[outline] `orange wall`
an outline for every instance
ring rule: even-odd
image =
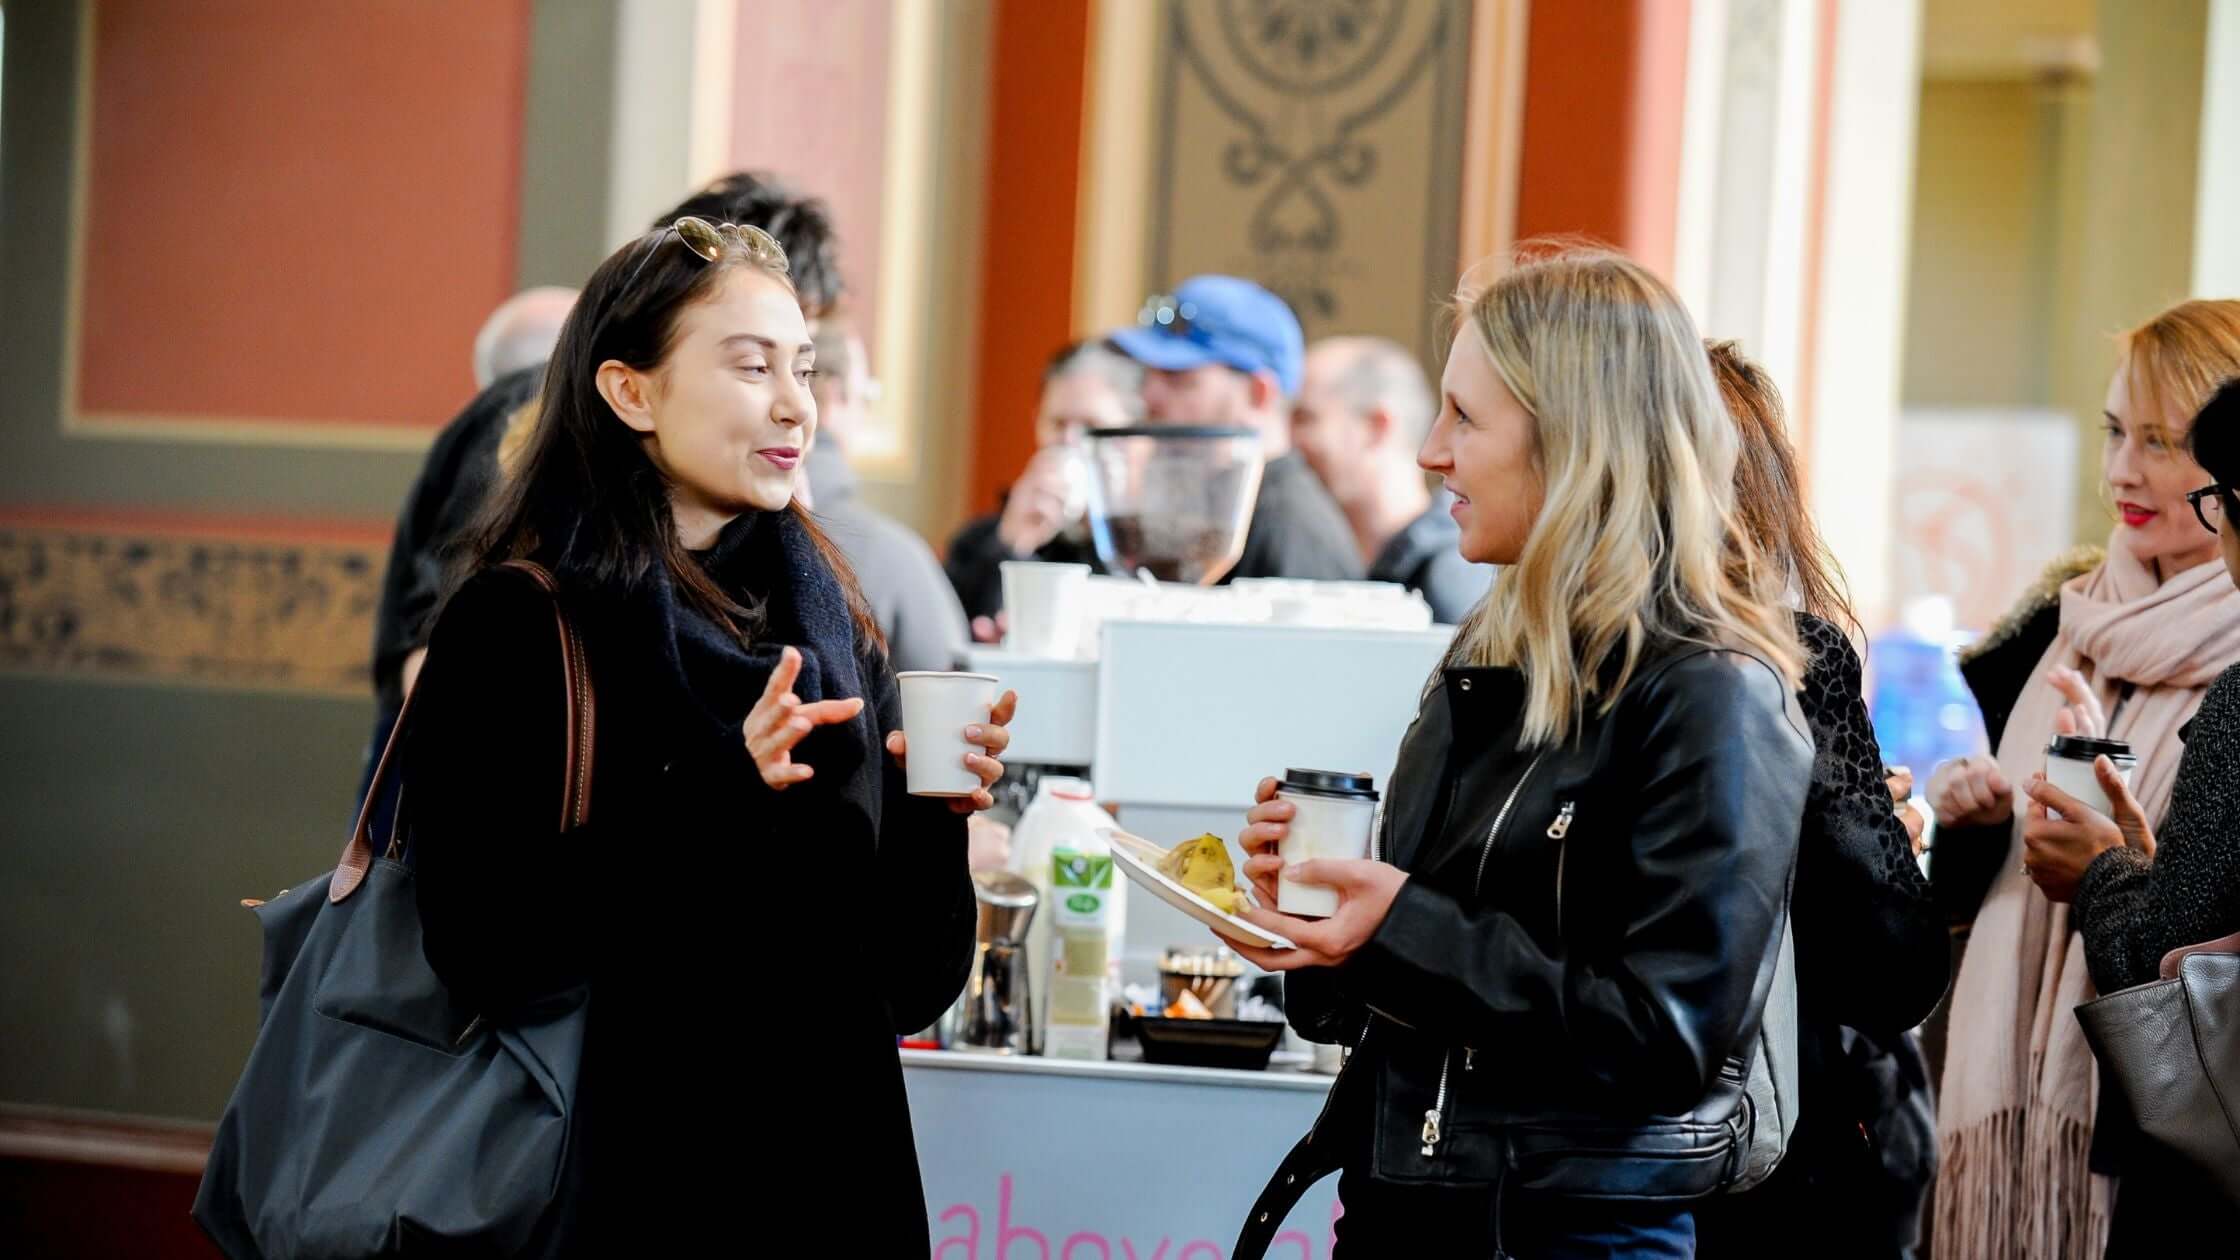
[[[469,348],[480,322],[513,288],[530,0],[478,0],[470,4],[314,4],[291,0],[230,0],[221,6],[154,0],[100,0],[95,15],[75,411],[135,417],[433,426],[449,418],[472,389]]]
[[[732,168],[771,171],[797,190],[824,198],[831,205],[846,289],[844,307],[878,363],[876,300],[879,281],[891,13],[889,0],[817,0],[812,4],[741,4],[737,25],[730,158]]]
[[[979,295],[980,342],[976,354],[976,442],[967,510],[975,514],[990,510],[1034,450],[1033,421],[1044,363],[1071,338],[1077,208],[1091,13],[1089,3],[1050,3],[1046,0],[997,0],[995,5],[985,241]]]
[[[1519,239],[1556,234],[1584,234],[1616,245],[1668,277],[1674,257],[1690,4],[1685,0],[1590,0],[1586,2],[1536,4],[1530,9],[1516,235]]]

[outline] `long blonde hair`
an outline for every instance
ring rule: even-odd
[[[1456,664],[1517,667],[1526,677],[1525,741],[1559,744],[1576,730],[1590,705],[1607,712],[1650,650],[1684,644],[1747,650],[1761,657],[1795,689],[1804,662],[1792,615],[1781,603],[1783,581],[1760,556],[1732,509],[1738,437],[1723,407],[1699,334],[1678,298],[1653,274],[1620,254],[1598,249],[1569,249],[1527,258],[1482,291],[1457,298],[1457,316],[1535,423],[1534,461],[1545,485],[1544,504],[1519,555],[1459,629],[1449,658]]]

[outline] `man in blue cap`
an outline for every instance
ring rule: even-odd
[[[1232,276],[1206,275],[1187,279],[1172,295],[1149,299],[1137,326],[1111,334],[1110,345],[1144,367],[1143,402],[1148,423],[1247,426],[1261,435],[1267,463],[1244,549],[1230,577],[1348,580],[1363,577],[1362,560],[1346,517],[1291,443],[1291,400],[1300,392],[1305,338],[1297,319],[1284,300],[1260,286]]]

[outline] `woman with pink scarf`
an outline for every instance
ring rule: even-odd
[[[1995,741],[1996,757],[1967,757],[1938,767],[1928,793],[1939,817],[1940,883],[1961,849],[1983,859],[1991,873],[1953,993],[1939,1119],[1941,1161],[1932,1236],[1940,1260],[2098,1260],[2108,1237],[2110,1183],[2091,1162],[2099,1077],[2072,1010],[2094,994],[2068,906],[2051,903],[2026,872],[2017,789],[2043,767],[2045,745],[2056,732],[2093,719],[2136,751],[2133,794],[2159,826],[2183,748],[2179,733],[2218,674],[2240,660],[2240,599],[2219,561],[2217,538],[2202,531],[2184,495],[2212,479],[2184,452],[2189,420],[2222,381],[2240,373],[2240,301],[2193,301],[2169,309],[2121,338],[2121,359],[2107,392],[2104,476],[2119,521],[2104,557],[1992,632],[1963,665]]]

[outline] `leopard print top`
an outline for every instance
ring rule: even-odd
[[[1944,992],[1950,971],[1949,938],[1887,788],[1883,761],[1864,699],[1860,658],[1841,627],[1801,612],[1797,618],[1800,639],[1811,656],[1799,698],[1817,747],[1792,898],[1800,1002],[1815,1018],[1875,1033],[1898,1034],[1924,1020]]]

